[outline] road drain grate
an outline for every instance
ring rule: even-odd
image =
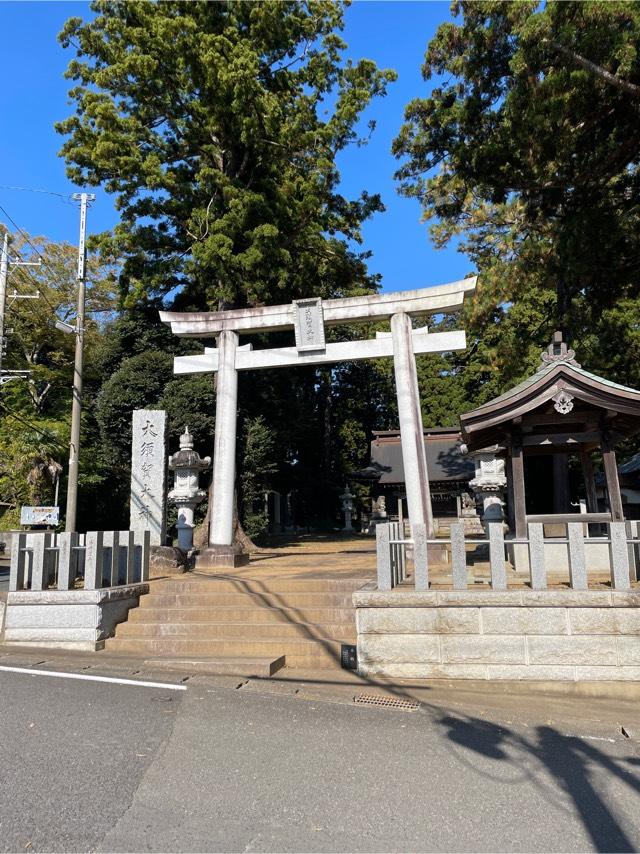
[[[354,702],[358,704],[402,710],[407,711],[414,711],[418,709],[421,704],[417,701],[370,694],[361,694],[354,697]]]

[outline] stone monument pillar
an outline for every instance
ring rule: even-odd
[[[150,546],[164,546],[166,531],[165,495],[166,481],[166,413],[162,410],[145,410],[133,410],[132,423],[132,452],[130,506],[130,530],[135,532],[150,531]]]
[[[340,496],[342,508],[345,519],[343,530],[345,532],[353,532],[354,530],[352,526],[352,513],[354,509],[353,496],[350,492],[348,485],[346,485],[344,493]]]
[[[206,492],[199,488],[199,477],[201,472],[209,468],[211,464],[211,457],[200,458],[199,454],[194,450],[193,437],[186,426],[185,431],[180,437],[180,450],[168,458],[168,464],[169,470],[174,471],[174,487],[168,494],[167,499],[177,506],[178,516],[177,526],[178,536],[178,548],[185,553],[189,553],[193,548],[194,512],[196,506],[206,498]]]
[[[475,476],[468,484],[481,503],[483,508],[482,521],[488,537],[488,522],[504,522],[504,496],[507,486],[507,479],[505,473],[505,460],[495,456],[500,449],[497,445],[469,454],[475,464]]]

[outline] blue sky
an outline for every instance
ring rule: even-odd
[[[399,80],[390,87],[388,96],[375,102],[363,119],[375,119],[378,125],[369,146],[342,152],[339,162],[344,194],[355,197],[362,189],[380,193],[388,209],[364,226],[365,248],[372,250],[371,270],[382,274],[384,290],[397,290],[447,282],[463,276],[470,271],[470,263],[452,247],[436,251],[429,241],[426,224],[421,223],[418,203],[398,196],[393,174],[398,165],[389,150],[401,124],[405,104],[414,97],[426,94],[430,90],[419,74],[426,46],[439,24],[450,17],[448,2],[407,2],[403,0],[357,1],[347,10],[344,36],[351,58],[367,57],[398,72]],[[0,55],[1,78],[4,82],[0,139],[0,204],[18,225],[32,234],[76,242],[78,225],[77,208],[54,195],[6,189],[11,186],[44,189],[66,196],[77,189],[66,179],[64,162],[56,155],[63,140],[53,130],[54,122],[67,116],[71,109],[67,94],[69,83],[62,77],[72,53],[63,51],[56,38],[68,16],[89,16],[88,4],[80,2],[4,2],[0,5],[3,45]],[[112,227],[117,219],[110,196],[97,189],[97,199],[89,214],[88,231],[100,231]],[[7,219],[0,210],[0,220]]]

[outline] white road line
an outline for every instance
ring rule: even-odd
[[[0,666],[0,671],[71,679],[102,682],[143,687],[149,687],[182,691],[187,690],[187,686],[182,684],[177,684],[127,679],[95,675],[62,672],[43,670],[38,670],[31,668]]]

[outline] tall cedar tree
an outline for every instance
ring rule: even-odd
[[[450,383],[465,389],[460,407],[469,406],[500,392],[538,366],[539,352],[555,327],[567,333],[585,365],[630,385],[640,385],[640,229],[640,5],[632,2],[482,2],[455,2],[451,8],[460,21],[441,25],[428,47],[422,73],[426,80],[437,77],[431,96],[411,101],[393,151],[403,162],[397,174],[402,193],[419,199],[437,246],[461,236],[461,246],[482,276],[477,298],[465,322],[472,332],[470,353],[449,361]]]
[[[67,138],[62,149],[70,177],[79,184],[101,186],[115,196],[121,220],[112,233],[101,234],[94,243],[123,260],[119,282],[123,307],[132,313],[161,300],[178,310],[284,303],[307,295],[342,296],[375,291],[379,280],[367,271],[368,253],[360,249],[362,221],[383,208],[379,195],[363,191],[356,200],[340,194],[336,156],[348,146],[364,144],[374,125],[362,131],[362,115],[372,98],[383,95],[396,74],[365,59],[355,63],[343,60],[344,43],[338,35],[343,23],[343,4],[318,0],[307,2],[113,2],[98,0],[92,4],[94,20],[69,19],[60,38],[63,45],[77,48],[66,75],[74,81],[75,114],[56,126]],[[263,413],[278,471],[270,484],[287,492],[292,486],[310,492],[298,504],[307,521],[334,513],[346,472],[338,452],[343,443],[341,417],[332,405],[324,373],[307,369],[283,375],[263,371],[241,377],[240,416],[252,422]],[[365,441],[360,459],[349,458],[352,469],[364,463]],[[270,344],[289,343],[289,336],[271,336]],[[327,453],[336,461],[327,468]],[[240,482],[244,457],[240,455]]]
[[[82,185],[104,186],[114,196],[122,220],[111,235],[101,235],[101,243],[113,247],[124,262],[120,285],[127,304],[182,288],[178,305],[217,308],[220,303],[241,306],[280,302],[312,294],[333,296],[376,285],[366,269],[364,255],[348,248],[359,241],[361,222],[383,207],[379,196],[364,192],[354,201],[339,194],[336,155],[347,146],[361,142],[356,125],[373,97],[384,94],[395,73],[378,69],[373,61],[343,62],[341,55],[345,45],[336,32],[342,27],[343,6],[334,2],[183,2],[157,3],[96,1],[94,20],[69,19],[60,38],[64,46],[77,45],[77,58],[71,62],[66,75],[78,84],[71,90],[76,112],[57,126],[68,137],[62,149],[71,179]]]

